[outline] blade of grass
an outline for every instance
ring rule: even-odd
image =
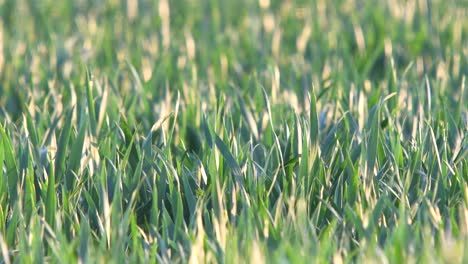
[[[64,178],[65,168],[65,163],[67,156],[67,152],[68,144],[70,137],[72,123],[71,121],[72,119],[73,109],[70,109],[64,121],[64,125],[60,134],[55,160],[55,175],[57,178],[57,182]],[[71,181],[70,183],[66,182],[66,186],[71,186]],[[65,180],[69,180],[66,177]]]
[[[215,143],[217,147],[220,151],[223,157],[230,168],[232,172],[236,182],[243,188],[244,184],[244,182],[240,166],[225,144],[219,136],[215,134]]]
[[[309,155],[310,160],[315,161],[317,154],[318,156],[319,138],[319,126],[316,102],[316,98],[314,88],[312,85],[312,90],[310,94],[309,95],[310,104],[309,115],[309,134],[310,146],[309,144],[310,152],[310,157]]]
[[[3,234],[4,233],[0,232],[0,248],[2,255],[3,260],[5,264],[9,264],[11,263],[9,255],[8,247],[4,239]]]
[[[50,164],[49,167],[47,186],[46,202],[45,206],[46,216],[46,221],[50,227],[54,228],[55,226],[55,217],[57,205],[57,194],[55,173],[53,164]]]
[[[3,126],[0,125],[0,136],[2,137],[3,153],[4,160],[6,168],[7,178],[7,183],[9,195],[9,203],[12,208],[16,200],[18,195],[17,190],[19,177],[17,168],[16,159],[11,142]]]
[[[93,95],[93,87],[94,87],[93,83],[94,81],[91,73],[89,69],[86,69],[86,84],[85,82],[87,100],[88,104],[88,114],[90,123],[90,127],[92,135],[97,136],[97,126],[95,109]]]

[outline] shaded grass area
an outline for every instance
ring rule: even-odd
[[[0,5],[0,140],[0,263],[49,262],[258,262],[437,262],[458,263],[467,262],[468,210],[468,122],[466,80],[468,69],[468,24],[466,6],[462,1],[348,1],[181,1],[25,1],[3,0]]]

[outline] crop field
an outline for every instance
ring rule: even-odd
[[[468,2],[464,0],[64,0],[0,0],[0,264],[21,263],[418,263],[468,263]]]

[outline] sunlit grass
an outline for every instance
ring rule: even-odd
[[[0,179],[0,263],[58,262],[63,263],[114,262],[147,263],[190,262],[194,263],[299,262],[466,263],[468,259],[468,92],[466,88],[468,68],[468,13],[463,1],[340,1],[233,1],[162,0],[158,1],[26,1],[4,0],[0,2]]]

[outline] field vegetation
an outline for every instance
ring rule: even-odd
[[[256,0],[101,0],[0,0],[0,263],[314,263],[468,263],[468,43],[468,3],[462,0]]]

